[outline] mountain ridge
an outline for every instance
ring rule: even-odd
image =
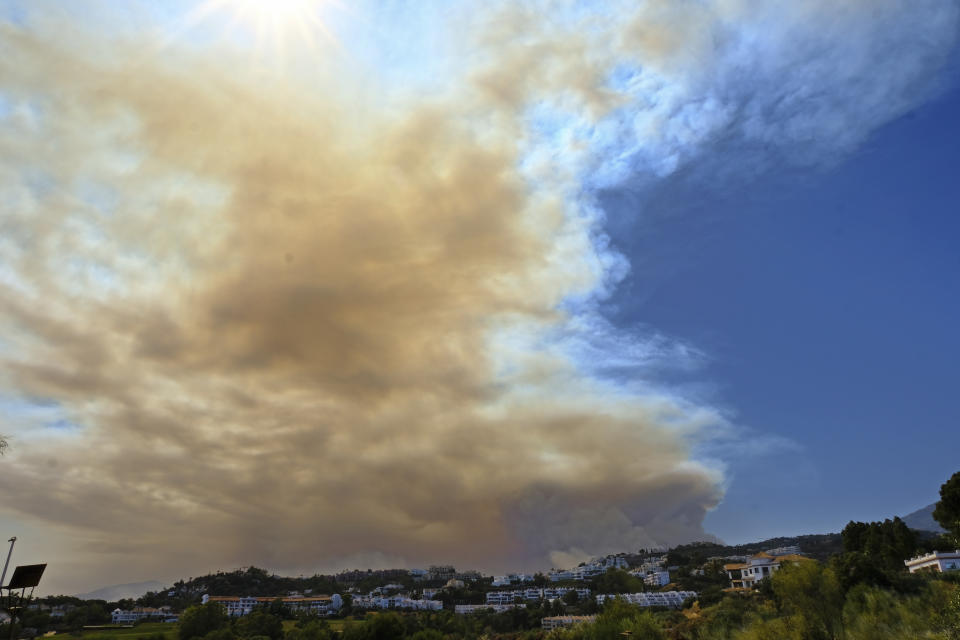
[[[909,528],[937,533],[944,533],[947,531],[938,524],[932,515],[937,503],[932,503],[913,512],[901,518]]]

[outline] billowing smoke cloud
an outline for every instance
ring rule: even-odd
[[[703,515],[720,501],[721,476],[691,459],[690,444],[726,427],[718,411],[679,396],[652,381],[658,366],[688,366],[696,351],[657,337],[618,334],[597,315],[595,304],[629,268],[608,246],[593,190],[618,184],[638,189],[726,142],[755,170],[774,152],[812,163],[850,150],[877,126],[911,107],[926,92],[956,33],[957,5],[940,2],[760,3],[729,0],[721,2],[651,2],[602,8],[512,6],[477,21],[455,85],[444,95],[421,100],[390,87],[378,93],[337,67],[283,80],[246,71],[242,58],[111,41],[108,48],[63,27],[0,26],[0,217],[1,384],[20,405],[3,428],[15,430],[15,450],[3,463],[3,507],[19,517],[71,531],[105,580],[150,571],[166,576],[249,563],[304,570],[371,561],[414,564],[447,561],[486,568],[561,566],[590,554],[704,538]],[[598,374],[606,357],[644,372],[635,385],[614,384]],[[44,416],[45,428],[31,426],[30,412]]]

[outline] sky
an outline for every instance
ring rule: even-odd
[[[568,567],[595,555],[709,539],[737,542],[840,530],[847,521],[900,516],[932,502],[958,463],[944,442],[954,430],[960,315],[956,168],[960,159],[959,2],[948,0],[669,0],[590,2],[255,2],[251,0],[124,4],[93,2],[0,2],[0,429],[11,445],[0,461],[0,534],[17,536],[16,563],[48,562],[46,593],[76,593],[113,583],[175,579],[253,564],[288,574],[445,563],[492,572]]]

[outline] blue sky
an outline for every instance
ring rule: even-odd
[[[960,91],[953,85],[942,96],[878,130],[853,156],[823,171],[774,171],[741,192],[707,193],[691,202],[668,188],[656,202],[672,213],[637,234],[624,234],[624,251],[642,263],[647,253],[656,256],[649,277],[631,279],[615,295],[617,323],[643,321],[692,341],[711,355],[705,373],[740,423],[796,441],[800,450],[731,460],[732,482],[723,504],[707,518],[707,527],[722,537],[737,541],[758,537],[757,518],[763,535],[836,531],[849,519],[869,520],[905,514],[937,499],[938,486],[955,471],[957,462],[949,447],[939,445],[956,429],[957,411],[953,388],[958,376],[960,259],[956,250],[960,188],[954,174],[960,160]]]
[[[4,4],[0,37],[11,53],[0,64],[0,398],[5,409],[0,432],[9,435],[0,519],[24,540],[23,552],[49,557],[51,590],[82,591],[106,583],[178,577],[251,563],[290,572],[451,562],[490,571],[568,566],[592,555],[719,536],[729,542],[839,530],[849,519],[876,520],[927,505],[957,465],[943,441],[958,416],[950,392],[957,377],[957,288],[958,3],[938,0],[768,3],[751,0],[471,4],[320,4],[289,0],[286,13],[244,0],[166,5],[96,3]]]

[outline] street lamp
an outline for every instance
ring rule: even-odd
[[[15,541],[18,539],[14,536],[7,541],[10,542],[10,546],[3,570],[2,575],[0,575],[0,587],[2,587],[4,583],[5,577],[9,563]]]

